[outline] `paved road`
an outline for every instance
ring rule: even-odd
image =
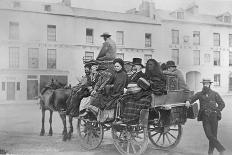
[[[72,140],[67,142],[63,142],[61,137],[62,125],[61,121],[57,113],[54,114],[53,119],[53,126],[54,134],[52,137],[46,136],[41,137],[39,134],[41,126],[41,113],[38,104],[24,104],[18,103],[20,104],[0,104],[0,148],[6,150],[12,154],[45,154],[50,155],[54,154],[77,155],[120,155],[112,143],[110,133],[106,133],[105,137],[103,142],[99,148],[93,151],[87,152],[80,147],[77,137],[76,130],[75,131],[74,136]],[[150,144],[145,154],[148,155],[203,155],[207,154],[208,142],[204,134],[201,124],[195,120],[188,120],[183,129],[183,133],[181,141],[176,148],[170,151],[165,151],[154,149]],[[227,150],[226,154],[231,155],[232,153],[232,123],[231,119],[232,113],[232,97],[223,97],[226,103],[226,107],[223,113],[223,118],[219,125],[219,133],[218,137],[225,146]],[[46,118],[46,131],[48,131],[49,124]],[[74,120],[74,125],[76,125],[76,120]],[[48,112],[45,114],[48,116]]]

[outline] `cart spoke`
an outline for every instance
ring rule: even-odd
[[[172,136],[175,140],[178,138],[176,137],[169,132],[167,132],[168,134]]]
[[[129,153],[130,147],[130,142],[128,140],[127,145],[127,153]]]
[[[165,134],[163,134],[162,138],[163,136],[163,146],[165,142]]]
[[[168,130],[177,131],[179,130],[177,129],[171,129],[171,128]]]
[[[165,134],[166,137],[169,143],[170,145],[171,143],[171,142],[167,134]]]
[[[161,132],[156,142],[157,143],[160,139],[162,135],[162,134]]]
[[[132,149],[135,154],[137,152],[134,145],[132,144],[134,143],[131,143]]]
[[[157,132],[153,134],[150,136],[152,137],[158,134],[158,132]]]

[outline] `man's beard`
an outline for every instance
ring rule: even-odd
[[[202,92],[205,94],[209,92],[210,88],[211,87],[206,87],[205,85],[202,89]]]

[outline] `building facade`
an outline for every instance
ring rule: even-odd
[[[16,101],[33,100],[38,96],[41,89],[52,79],[54,79],[64,84],[76,84],[78,80],[84,73],[83,64],[83,60],[95,59],[100,50],[103,40],[100,36],[103,32],[108,32],[112,35],[112,39],[116,41],[117,45],[117,56],[127,61],[131,61],[133,57],[139,57],[143,58],[143,63],[156,55],[160,48],[159,37],[161,24],[157,21],[145,16],[131,14],[100,11],[84,9],[74,8],[70,6],[70,1],[65,0],[61,3],[56,3],[26,2],[11,0],[2,0],[0,6],[0,19],[1,23],[0,50],[1,54],[0,61],[0,82],[1,86],[0,93],[0,101]]]

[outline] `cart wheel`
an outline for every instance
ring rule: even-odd
[[[77,121],[77,130],[78,136],[80,140],[81,146],[87,150],[91,150],[97,148],[101,143],[103,139],[103,128],[101,124],[96,121],[90,121],[85,119],[79,118]]]
[[[182,134],[182,126],[180,125],[174,125],[166,127],[159,127],[155,125],[151,124],[149,124],[149,129],[148,134],[149,138],[153,145],[155,145],[157,147],[164,149],[171,149],[175,147],[180,141]]]
[[[123,155],[139,155],[141,154],[147,149],[148,143],[147,127],[143,127],[135,125],[133,126],[128,126],[118,125],[112,127],[112,135],[114,142],[114,144],[118,151]]]

